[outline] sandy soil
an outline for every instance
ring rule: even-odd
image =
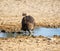
[[[7,32],[17,32],[21,30],[21,26],[22,16],[20,17],[10,17],[12,18],[8,17],[0,17],[0,30],[5,30]],[[36,24],[36,26],[40,26],[49,27],[53,27],[53,28],[57,27],[55,28],[60,27],[60,17],[48,17],[50,18],[44,17],[39,17],[41,18],[37,17],[39,18],[35,17],[34,17]]]
[[[42,36],[38,37],[33,37],[23,36],[19,36],[21,37],[11,38],[0,38],[0,51],[60,51],[60,37],[56,38],[56,37],[49,39],[50,38],[40,37]]]
[[[14,32],[15,31],[16,32],[21,30],[21,21],[23,17],[22,18],[22,13],[27,13],[29,15],[33,16],[36,22],[36,26],[40,26],[51,27],[60,27],[60,0],[11,0],[13,1],[9,0],[0,0],[0,30],[5,30],[7,32]],[[13,38],[15,37],[11,38],[13,37],[9,38],[0,38],[0,51],[60,51],[60,36],[58,37],[54,37],[50,39],[49,38],[41,37],[42,36],[38,37],[34,37],[22,36],[21,37],[17,37]]]
[[[8,32],[19,31],[20,31],[21,27],[21,21],[23,17],[22,18],[22,13],[27,13],[27,15],[32,15],[30,16],[34,17],[35,21],[36,21],[36,25],[39,26],[52,27],[60,27],[60,1],[58,0],[11,0],[13,1],[9,0],[0,0],[0,30],[4,30]]]

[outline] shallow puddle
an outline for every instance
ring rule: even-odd
[[[60,28],[47,28],[43,27],[39,28],[39,27],[34,30],[34,35],[36,36],[43,35],[41,36],[52,37],[54,35],[60,35]]]
[[[34,32],[33,35],[36,36],[42,35],[43,36],[48,37],[52,37],[54,35],[60,35],[60,28],[47,28],[43,27],[39,27],[35,29],[34,28]],[[14,37],[24,35],[24,34],[11,33],[6,33],[0,32],[0,37],[5,37],[3,38],[8,37]]]

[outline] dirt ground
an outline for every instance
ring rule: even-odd
[[[45,37],[40,37],[42,36],[38,37],[33,37],[23,36],[19,36],[21,37],[11,38],[0,38],[0,51],[60,51],[60,37],[54,37],[50,39]]]
[[[0,17],[0,30],[5,30],[7,32],[17,32],[21,30],[21,22],[23,17],[22,16],[20,17]],[[60,27],[60,17],[48,17],[50,18],[44,17],[37,17],[39,18],[35,17],[34,18],[36,23],[36,27],[37,26],[50,27],[56,28]]]
[[[5,30],[7,32],[17,32],[21,30],[21,23],[23,16],[22,18],[22,13],[27,13],[27,14],[32,16],[32,18],[33,16],[36,22],[36,26],[52,27],[57,27],[55,28],[60,27],[60,0],[11,0],[13,1],[9,0],[0,0],[0,30]],[[0,38],[0,51],[60,51],[60,36],[55,37],[48,39],[50,38],[43,37],[39,36],[41,37],[35,37],[23,36],[19,36],[21,37],[17,37],[5,38]]]
[[[27,15],[31,15],[33,18],[34,16],[34,18],[36,22],[36,26],[40,26],[49,27],[60,27],[60,1],[58,0],[11,0],[13,1],[9,0],[0,0],[0,30],[4,30],[8,32],[15,32],[13,31],[17,32],[15,31],[20,31],[21,27],[21,23],[23,16],[22,18],[22,13],[26,13]]]

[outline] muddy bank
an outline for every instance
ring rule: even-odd
[[[60,37],[58,38],[55,37],[50,39],[43,37],[39,36],[41,37],[33,37],[23,36],[19,36],[21,37],[11,38],[0,38],[0,51],[60,51]]]

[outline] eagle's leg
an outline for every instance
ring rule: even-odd
[[[30,30],[28,30],[29,34],[28,36],[32,36],[32,31]]]

